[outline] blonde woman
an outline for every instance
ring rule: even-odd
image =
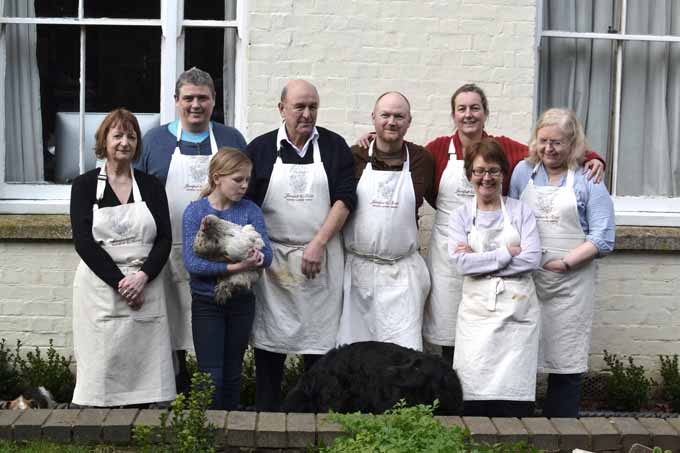
[[[240,151],[232,148],[222,148],[211,159],[208,171],[208,184],[197,201],[190,203],[183,214],[183,250],[185,266],[189,274],[192,299],[192,332],[199,370],[210,374],[216,389],[212,404],[213,409],[232,410],[238,407],[240,396],[240,381],[243,357],[250,334],[254,317],[254,294],[250,291],[241,291],[235,294],[224,305],[214,303],[216,280],[218,276],[270,266],[272,259],[272,253],[261,209],[251,201],[243,199],[249,183],[252,166],[250,159]],[[253,225],[264,241],[265,247],[260,251],[254,249],[246,260],[234,263],[209,261],[196,255],[193,250],[193,244],[204,217],[210,214],[239,225]]]
[[[549,373],[548,388],[542,414],[548,417],[577,417],[583,373],[587,370],[594,305],[596,266],[594,259],[613,252],[615,234],[614,211],[612,200],[604,184],[587,179],[582,170],[585,151],[587,146],[583,130],[573,111],[565,109],[549,109],[541,115],[533,132],[528,159],[517,165],[512,176],[509,195],[525,202],[534,209],[543,251],[540,269],[533,274],[541,310],[541,333],[538,372]]]

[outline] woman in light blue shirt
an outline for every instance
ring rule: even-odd
[[[593,315],[596,266],[593,260],[613,252],[615,231],[613,202],[604,184],[587,180],[581,172],[586,145],[583,129],[572,111],[564,109],[550,109],[542,114],[534,130],[529,146],[529,156],[515,168],[511,180],[509,196],[521,199],[534,210],[542,246],[541,268],[533,274],[541,310],[541,339],[539,345],[538,372],[549,373],[548,387],[542,415],[549,417],[577,417],[583,373],[587,370]]]

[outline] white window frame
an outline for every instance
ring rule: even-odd
[[[680,36],[662,35],[636,35],[626,33],[626,20],[627,0],[622,0],[621,10],[622,14],[621,31],[617,33],[590,33],[543,30],[543,6],[544,0],[539,0],[537,6],[535,56],[534,117],[539,118],[538,106],[540,71],[539,67],[542,38],[570,38],[591,40],[598,39],[614,41],[616,48],[616,67],[614,93],[614,122],[613,127],[612,162],[607,162],[612,168],[612,181],[611,190],[615,208],[617,225],[644,226],[680,226],[680,197],[624,196],[617,195],[616,191],[618,174],[618,160],[620,144],[620,119],[622,80],[623,42],[630,41],[680,42]]]
[[[160,19],[84,18],[84,0],[79,0],[78,17],[68,18],[37,18],[0,17],[0,83],[4,83],[6,60],[6,24],[31,24],[70,25],[80,27],[80,81],[86,80],[85,73],[86,26],[143,26],[160,27],[162,32],[161,45],[160,102],[159,108],[161,125],[176,119],[174,95],[175,81],[184,68],[184,29],[191,27],[236,29],[236,54],[235,69],[234,118],[235,126],[245,134],[245,117],[247,69],[246,59],[247,49],[247,0],[237,0],[235,20],[192,20],[184,19],[184,0],[161,0]],[[45,183],[14,183],[5,181],[5,147],[4,126],[0,130],[0,214],[63,214],[69,212],[70,193],[71,185]],[[81,82],[79,92],[79,166],[81,174],[84,169],[83,157],[85,152],[92,152],[84,149],[85,87]],[[5,103],[3,99],[0,103],[0,121],[5,119]]]

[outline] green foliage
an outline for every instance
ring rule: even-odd
[[[331,413],[330,420],[339,424],[349,436],[337,438],[330,447],[322,447],[320,451],[326,453],[368,453],[373,452],[396,453],[410,453],[414,452],[435,453],[466,452],[470,453],[485,452],[536,452],[540,451],[522,443],[510,445],[506,444],[485,445],[472,440],[469,431],[464,431],[458,427],[446,428],[433,418],[433,413],[438,404],[438,400],[432,405],[421,405],[410,407],[402,400],[396,404],[394,408],[378,415],[346,414]]]
[[[610,354],[604,349],[604,360],[608,367],[604,370],[611,372],[607,385],[607,399],[609,407],[614,410],[635,411],[640,411],[648,402],[653,381],[645,376],[644,367],[635,365],[632,356],[628,357],[629,366],[624,366],[623,361],[618,358],[616,354]]]
[[[290,390],[296,385],[300,377],[304,372],[304,366],[303,359],[297,355],[291,355],[286,358],[282,386],[282,394],[284,399]]]
[[[107,446],[86,447],[84,446],[58,444],[45,441],[36,441],[23,443],[4,441],[0,441],[0,453],[87,453],[107,453],[115,451],[113,447]]]
[[[670,450],[662,450],[662,448],[660,447],[654,447],[652,451],[654,453],[672,453],[672,451]]]
[[[673,357],[660,355],[661,368],[660,373],[663,380],[663,394],[670,404],[673,411],[676,412],[680,412],[680,368],[678,362],[678,355],[676,354],[672,356]]]
[[[208,373],[195,373],[192,377],[191,389],[187,398],[184,394],[178,395],[171,405],[170,413],[164,413],[161,417],[161,425],[157,433],[147,426],[138,426],[134,428],[133,435],[135,442],[143,452],[192,453],[215,452],[214,441],[216,427],[208,422],[206,412],[211,403],[215,388]],[[158,441],[159,445],[154,445],[154,441]]]
[[[0,343],[0,399],[12,399],[21,393],[21,386],[20,385],[21,379],[18,371],[17,360],[18,355],[10,350],[6,345],[6,341],[3,337]],[[18,350],[20,342],[16,345]]]
[[[0,342],[0,398],[13,399],[27,389],[43,386],[51,392],[57,402],[71,402],[75,383],[75,377],[70,369],[71,357],[66,358],[60,355],[54,348],[52,339],[49,340],[49,346],[44,356],[39,347],[35,347],[35,351],[30,351],[22,358],[21,353],[22,342],[18,339],[14,353],[7,349],[4,337]]]
[[[186,359],[187,371],[189,375],[189,376],[193,376],[195,373],[199,372],[196,355],[191,354],[187,354]]]
[[[244,355],[241,377],[241,385],[240,402],[243,407],[251,407],[255,405],[255,390],[256,384],[255,380],[254,349],[250,346],[248,346]]]

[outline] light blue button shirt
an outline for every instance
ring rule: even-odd
[[[613,252],[615,237],[615,216],[613,202],[604,184],[588,181],[587,176],[583,174],[583,166],[575,170],[574,186],[580,223],[586,235],[586,239],[593,243],[597,248],[601,257]],[[515,168],[512,175],[509,192],[510,197],[518,199],[528,183],[534,166],[525,160],[519,163]],[[543,165],[540,165],[534,178],[534,184],[538,186],[549,186],[548,176]],[[566,184],[566,173],[559,184],[560,188]]]

